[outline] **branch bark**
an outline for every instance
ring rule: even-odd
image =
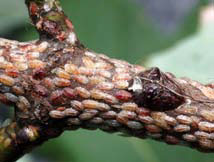
[[[147,70],[143,67],[136,65],[132,65],[124,61],[109,58],[102,54],[98,54],[84,47],[78,40],[71,21],[64,15],[58,0],[26,0],[26,2],[31,20],[40,35],[40,39],[36,41],[24,43],[0,38],[0,101],[3,103],[13,105],[15,113],[14,120],[10,125],[1,128],[0,133],[0,161],[5,162],[14,161],[37,146],[47,140],[58,136],[65,130],[74,130],[80,128],[92,129],[93,130],[98,128],[108,132],[121,132],[127,135],[143,138],[150,138],[170,144],[178,144],[192,147],[205,152],[214,152],[214,85],[204,85],[186,78],[177,78],[171,74],[162,72],[157,68],[152,68]]]

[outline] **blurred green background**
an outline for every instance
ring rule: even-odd
[[[201,7],[207,5],[210,1],[200,0],[182,0],[178,1],[168,0],[149,1],[145,0],[61,0],[64,9],[66,13],[72,20],[79,38],[86,46],[98,52],[108,54],[108,56],[126,60],[132,63],[139,64],[146,66],[159,66],[162,70],[172,72],[179,76],[188,76],[206,83],[214,80],[213,64],[214,56],[214,23],[210,23],[202,27],[198,22]],[[144,140],[128,137],[121,137],[117,134],[109,134],[99,131],[78,130],[78,131],[65,132],[61,137],[49,141],[26,156],[19,160],[19,162],[172,162],[202,162],[211,162],[214,158],[214,154],[204,154],[191,149],[179,146],[170,146],[163,143],[148,140]],[[24,5],[24,0],[0,0],[0,37],[22,41],[28,41],[33,39],[37,39],[38,36],[28,19],[27,11]]]

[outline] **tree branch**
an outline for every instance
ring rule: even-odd
[[[65,15],[62,10],[59,0],[26,0],[26,4],[28,8],[30,18],[33,24],[39,33],[40,37],[40,39],[49,39],[47,40],[53,39],[61,41],[65,41],[67,38],[67,41],[76,41],[76,37],[74,31],[72,23]],[[73,43],[75,42],[71,42],[69,43]]]
[[[1,128],[0,135],[0,161],[14,161],[27,152],[51,138],[57,137],[65,130],[74,130],[79,128],[94,129],[98,128],[108,132],[121,132],[127,135],[143,138],[151,138],[171,144],[179,144],[195,148],[201,151],[209,152],[213,152],[214,148],[214,90],[213,85],[204,85],[186,78],[177,78],[171,74],[162,72],[157,68],[152,68],[147,70],[143,67],[136,65],[132,65],[124,61],[109,58],[104,55],[95,53],[81,45],[76,36],[71,22],[64,14],[57,0],[25,0],[29,10],[30,18],[40,35],[40,39],[36,41],[23,43],[4,39],[0,39],[0,101],[6,104],[14,105],[15,109],[15,113],[14,122],[8,126]]]

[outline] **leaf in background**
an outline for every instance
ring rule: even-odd
[[[131,144],[132,144],[135,149],[135,150],[142,159],[143,160],[144,158],[144,161],[149,162],[161,162],[159,158],[159,155],[157,155],[154,149],[148,141],[149,140],[133,139],[133,138],[129,140]]]
[[[209,24],[202,26],[201,27],[195,34],[190,37],[183,40],[177,44],[173,47],[162,52],[156,53],[155,52],[154,57],[151,58],[148,63],[149,66],[155,66],[159,67],[164,71],[168,71],[173,73],[180,77],[183,76],[187,76],[195,80],[201,81],[206,83],[209,82],[214,82],[214,46],[214,23],[209,23]]]
[[[19,26],[19,25],[23,24],[23,22],[27,20],[27,10],[24,4],[24,1],[22,0],[20,2],[16,3],[15,4],[14,0],[1,0],[0,5],[0,19],[1,17],[0,25],[0,38],[2,34],[1,33],[6,33],[11,30],[15,27]],[[3,6],[5,7],[2,7]]]
[[[110,162],[146,162],[146,159],[142,158],[142,156],[138,153],[130,142],[130,138],[121,137],[116,134],[109,134],[99,131],[77,130],[79,131],[72,132],[70,131],[65,133],[60,137],[51,141],[46,143],[39,148],[39,153],[45,156],[49,156],[57,162],[69,162],[73,161],[78,162]],[[148,150],[148,156],[152,156]]]

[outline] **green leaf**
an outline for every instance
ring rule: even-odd
[[[180,77],[187,76],[195,80],[201,81],[205,83],[214,81],[214,45],[214,24],[210,24],[203,27],[197,30],[199,31],[197,32],[190,37],[185,39],[178,43],[174,46],[164,51],[157,53],[154,54],[154,58],[153,56],[148,63],[149,66],[155,66],[159,67],[164,71],[168,71],[173,73]]]
[[[78,130],[78,131],[64,133],[61,137],[50,141],[41,146],[39,150],[40,155],[48,156],[56,161],[65,162],[71,161],[80,162],[86,162],[90,161],[95,162],[110,162],[108,161],[115,162],[138,162],[136,161],[146,162],[146,159],[142,157],[130,141],[129,137],[127,138],[118,136],[117,134],[109,134],[99,131]],[[148,156],[150,156],[150,152],[147,150]],[[157,162],[156,160],[152,162]],[[137,140],[135,139],[130,139],[133,140]]]
[[[0,3],[0,36],[2,35],[1,33],[5,33],[9,31],[14,28],[15,25],[16,27],[22,24],[23,24],[24,20],[25,22],[27,18],[27,10],[24,4],[24,0],[19,1],[18,3],[12,0],[1,0]]]

